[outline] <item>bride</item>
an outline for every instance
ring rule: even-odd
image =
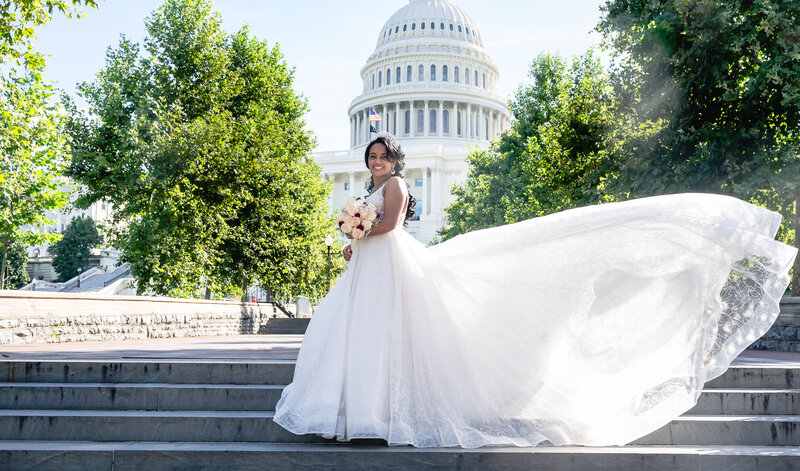
[[[382,438],[392,445],[477,447],[487,445],[533,446],[545,441],[553,444],[622,445],[659,428],[694,405],[706,381],[722,374],[738,354],[768,329],[777,316],[796,250],[774,240],[781,215],[730,197],[707,194],[677,194],[581,208],[461,235],[428,249],[403,230],[403,224],[413,213],[413,201],[403,180],[404,155],[395,137],[381,133],[366,147],[365,162],[372,175],[368,199],[383,217],[367,238],[355,240],[343,250],[350,263],[345,274],[321,302],[308,327],[298,357],[293,382],[285,388],[276,409],[275,422],[297,434],[313,433],[341,439]]]

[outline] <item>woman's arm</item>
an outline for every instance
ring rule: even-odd
[[[389,232],[395,228],[400,222],[401,214],[408,198],[407,190],[402,179],[398,177],[391,177],[384,187],[384,213],[381,218],[380,223],[371,230],[370,236],[384,234]]]

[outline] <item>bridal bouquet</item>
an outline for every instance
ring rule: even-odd
[[[346,202],[337,221],[339,228],[346,237],[350,239],[358,239],[366,237],[370,232],[372,228],[378,224],[381,214],[376,212],[376,207],[372,204],[359,198],[350,197]]]

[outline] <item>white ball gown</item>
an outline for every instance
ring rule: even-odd
[[[418,447],[552,444],[623,445],[662,426],[694,405],[705,382],[723,373],[735,357],[774,323],[797,250],[774,240],[781,216],[730,197],[706,194],[679,194],[580,208],[509,225],[467,233],[427,249],[399,226],[391,232],[352,242],[353,255],[345,274],[318,306],[307,329],[297,361],[293,382],[286,387],[276,408],[275,421],[292,432],[320,434],[341,439],[384,438],[390,445],[410,444]],[[383,210],[381,187],[366,199]]]

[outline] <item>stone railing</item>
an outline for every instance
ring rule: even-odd
[[[800,297],[784,297],[781,301],[781,312],[776,321],[766,334],[752,344],[750,348],[756,350],[764,350],[790,352],[800,352]]]
[[[270,303],[243,303],[232,301],[191,300],[141,296],[115,296],[91,294],[18,291],[0,291],[0,344],[39,343],[73,341],[108,340],[243,334],[256,333],[265,326],[268,318],[281,316]]]

